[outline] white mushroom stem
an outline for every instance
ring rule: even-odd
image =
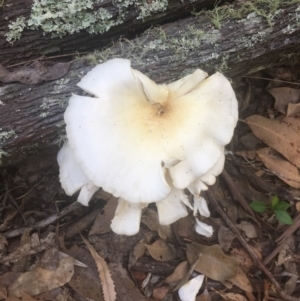
[[[116,210],[114,219],[112,221],[111,225],[111,229],[116,233],[120,235],[127,235],[129,236],[134,235],[139,232],[142,209],[148,205],[146,204],[136,204],[128,202],[120,198],[118,202],[118,205]]]
[[[196,219],[195,231],[199,234],[207,237],[211,237],[213,234],[213,230],[212,226],[206,224],[200,221],[196,218],[195,221]]]

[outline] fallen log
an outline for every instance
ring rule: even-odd
[[[92,51],[118,39],[122,35],[129,38],[143,31],[153,25],[165,23],[175,19],[186,17],[192,11],[213,7],[215,0],[164,0],[160,1],[124,0],[115,0],[97,1],[93,0],[81,1],[57,1],[49,0],[39,1],[29,0],[25,1],[11,0],[5,0],[0,6],[0,64],[7,66],[35,59],[45,55],[49,56],[80,52]]]
[[[96,64],[114,57],[130,58],[133,67],[145,73],[157,82],[170,82],[198,68],[211,72],[218,70],[233,78],[247,74],[292,60],[294,64],[299,58],[300,30],[299,26],[300,14],[299,6],[295,4],[277,10],[270,19],[253,12],[239,19],[229,19],[219,20],[219,29],[207,18],[200,15],[183,19],[179,21],[148,30],[139,37],[132,40],[121,40],[113,46],[100,51],[88,56],[84,59],[78,59],[74,61],[66,75],[62,79],[48,81],[34,85],[29,85],[17,83],[8,83],[0,87],[0,151],[3,165],[12,164],[25,157],[32,152],[52,151],[56,152],[64,137],[64,129],[63,114],[71,93],[83,93],[75,86],[80,78]]]

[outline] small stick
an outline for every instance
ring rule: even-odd
[[[253,212],[253,211],[246,200],[237,188],[235,184],[225,169],[224,169],[222,173],[222,176],[226,183],[232,195],[234,200],[240,203],[240,204],[246,212],[252,216],[255,220],[255,215]]]
[[[5,237],[10,238],[15,237],[21,235],[25,230],[29,228],[34,229],[40,229],[45,227],[56,221],[62,217],[76,209],[81,207],[82,206],[79,202],[74,202],[62,210],[59,214],[57,213],[53,214],[50,216],[41,221],[36,223],[36,224],[29,227],[25,227],[13,230],[8,231],[1,234]]]
[[[293,222],[295,222],[283,232],[282,235],[277,238],[276,241],[276,242],[280,244],[266,257],[265,258],[263,262],[266,265],[281,251],[285,244],[287,240],[300,226],[300,214],[299,214],[294,218]]]
[[[285,293],[282,289],[279,284],[273,276],[272,274],[266,267],[259,259],[256,254],[248,244],[242,236],[239,231],[234,224],[222,209],[213,194],[209,189],[206,193],[207,194],[209,198],[211,203],[221,216],[224,220],[228,226],[236,235],[238,239],[242,245],[247,251],[255,263],[265,274],[269,279],[272,284],[273,284],[281,298],[282,298],[289,301],[300,301],[300,298],[298,298],[285,294]]]

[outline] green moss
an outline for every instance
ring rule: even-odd
[[[112,7],[108,8],[101,7],[95,9],[94,6],[101,4],[102,0],[66,0],[62,1],[54,0],[34,0],[32,6],[30,15],[26,20],[24,17],[18,18],[9,24],[9,30],[6,34],[7,41],[12,43],[21,37],[22,32],[25,28],[31,30],[42,30],[44,34],[49,34],[53,37],[62,37],[69,34],[73,34],[85,30],[91,34],[97,34],[107,32],[110,28],[123,23],[127,15],[136,9],[138,13],[137,19],[143,19],[152,15],[164,12],[168,6],[168,0],[153,0],[149,2],[144,0],[115,0],[111,2]]]
[[[0,128],[0,145],[4,143],[7,140],[13,137],[16,138],[17,136],[14,130],[6,131],[2,131],[1,133],[2,128]],[[0,147],[0,165],[2,164],[2,160],[3,156],[6,156],[6,158],[9,154],[2,149]]]
[[[22,33],[26,26],[26,19],[23,17],[18,17],[16,20],[8,25],[9,29],[9,31],[5,34],[6,38],[6,40],[12,44],[21,37]]]
[[[0,132],[0,142],[1,144],[5,142],[8,139],[14,137],[16,138],[17,136],[14,130],[9,130],[11,131],[6,131]],[[1,128],[0,128],[1,131],[3,129]]]
[[[153,14],[165,11],[167,9],[168,5],[168,0],[157,0],[153,1],[149,1],[149,3],[148,3],[145,1],[143,5],[140,9],[141,10],[139,16],[136,18],[139,19],[143,19],[152,15]]]
[[[207,11],[201,11],[200,13],[196,13],[197,16],[204,16],[208,17],[216,28],[219,29],[221,28],[222,21],[229,19],[239,19],[246,16],[246,15],[254,13],[255,15],[263,17],[268,23],[271,27],[274,18],[280,12],[280,8],[291,4],[300,3],[300,0],[249,0],[239,4],[235,4],[219,6],[220,1],[217,1],[213,10]]]

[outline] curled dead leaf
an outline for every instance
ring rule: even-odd
[[[107,201],[107,202],[103,209],[104,213],[102,215],[102,212],[98,214],[89,233],[89,236],[97,234],[101,234],[106,233],[111,231],[110,225],[115,213],[118,203],[118,198],[112,197]]]
[[[241,223],[236,225],[237,227],[238,228],[243,231],[248,238],[256,238],[258,237],[257,232],[255,227],[251,222],[243,221]]]
[[[176,267],[173,273],[164,280],[164,283],[171,284],[177,284],[187,273],[189,269],[189,265],[188,261],[183,261]]]
[[[285,114],[287,113],[287,108],[289,104],[294,104],[300,101],[300,90],[287,87],[279,87],[277,88],[272,88],[267,91],[275,98],[275,103],[274,107],[279,111]]]
[[[270,148],[264,148],[256,151],[259,157],[266,167],[276,175],[282,180],[290,186],[294,188],[300,188],[300,177],[298,169],[292,164],[288,161],[280,157],[273,153],[272,153]]]
[[[93,247],[87,240],[82,237],[83,240],[85,244],[89,250],[96,264],[99,273],[99,277],[102,285],[102,289],[104,298],[105,301],[115,301],[116,299],[116,295],[114,283],[111,276],[109,269],[105,261],[96,251]]]
[[[150,208],[147,208],[143,214],[141,220],[150,230],[155,231],[157,232],[161,239],[168,240],[168,241],[173,240],[173,236],[172,231],[170,225],[164,226],[165,225],[160,225],[157,212]]]
[[[224,281],[234,276],[236,272],[238,267],[238,263],[235,259],[224,254],[222,248],[218,245],[208,246],[192,243],[187,246],[187,255],[188,261],[192,264],[198,260],[198,262],[195,267],[196,271],[214,280],[220,281]]]
[[[7,295],[7,291],[5,286],[3,285],[5,284],[0,283],[0,300],[2,299],[6,299]]]
[[[234,293],[225,293],[224,296],[226,300],[231,301],[248,301],[246,297],[242,295]]]
[[[287,112],[287,116],[299,116],[300,114],[300,103],[295,104],[289,103],[291,104],[288,104]]]
[[[275,119],[272,120],[258,115],[254,115],[246,118],[247,125],[248,124],[253,132],[258,138],[269,146],[274,149],[280,153],[292,163],[296,165],[300,169],[300,142],[299,135],[285,122],[280,121]]]
[[[72,257],[60,259],[58,267],[54,270],[48,270],[38,267],[28,272],[21,274],[8,288],[9,293],[18,297],[21,297],[21,292],[25,292],[31,296],[35,296],[36,295],[53,289],[62,286],[70,281],[74,273],[74,261]]]
[[[243,271],[240,267],[238,267],[234,276],[227,280],[229,281],[243,290],[247,292],[253,293],[252,292],[253,290],[251,284],[248,279],[244,272]]]
[[[162,239],[159,239],[156,241],[151,245],[146,245],[148,251],[151,257],[158,261],[168,261],[173,259],[176,257],[176,253],[174,249],[167,242]]]

